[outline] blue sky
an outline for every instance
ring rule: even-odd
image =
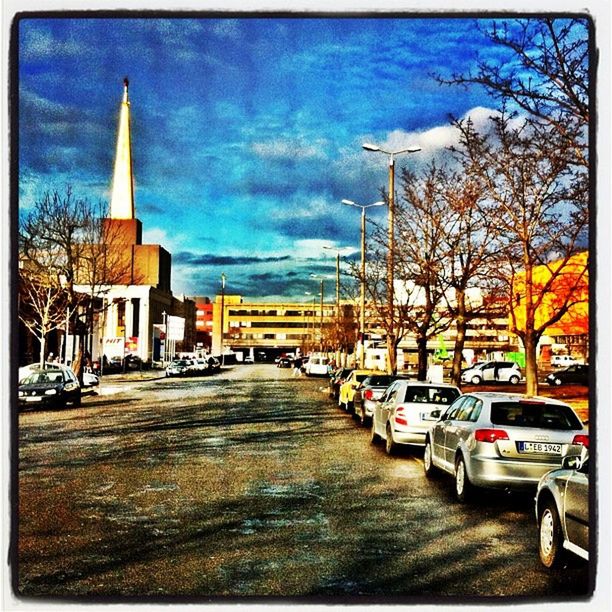
[[[423,151],[397,160],[396,164],[424,165],[455,141],[448,115],[486,117],[495,104],[482,90],[441,87],[431,75],[467,71],[483,59],[499,59],[499,50],[490,48],[472,18],[367,18],[79,19],[22,19],[19,30],[20,174],[20,208],[25,209],[45,191],[72,185],[75,194],[94,200],[109,200],[117,124],[124,76],[129,76],[137,217],[143,222],[144,242],[162,244],[173,255],[172,286],[174,293],[211,296],[220,290],[221,272],[227,276],[227,292],[257,298],[307,299],[304,292],[319,290],[309,274],[335,274],[335,255],[321,246],[346,247],[347,255],[359,249],[359,210],[339,204],[344,197],[365,204],[380,200],[380,190],[387,185],[387,159],[383,155],[364,152],[361,143],[371,141],[394,149],[417,144]],[[372,218],[385,219],[383,207],[372,211]]]

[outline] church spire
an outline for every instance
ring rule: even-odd
[[[124,90],[120,114],[113,179],[110,212],[110,219],[131,219],[135,218],[131,146],[130,123],[130,105],[128,95],[128,88],[129,82],[127,77],[124,77]]]

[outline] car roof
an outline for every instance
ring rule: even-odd
[[[464,394],[491,401],[496,400],[506,401],[529,400],[545,403],[568,406],[568,404],[554,398],[539,396],[530,396],[525,394],[504,392],[482,391],[477,391]]]

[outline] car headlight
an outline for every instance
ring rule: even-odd
[[[26,395],[27,394],[23,391],[19,391],[18,394],[21,397]]]
[[[70,391],[74,390],[78,387],[77,383],[67,383],[64,388],[65,388],[66,391]]]
[[[45,391],[45,395],[53,395],[57,394],[57,390],[55,389],[49,389]]]

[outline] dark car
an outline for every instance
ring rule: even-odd
[[[19,387],[18,396],[20,407],[51,407],[64,408],[68,402],[77,407],[81,404],[81,389],[78,380],[72,371],[66,368],[47,369],[33,373],[23,380]]]
[[[399,377],[382,373],[372,375],[363,380],[359,387],[356,390],[353,399],[354,411],[354,415],[362,425],[366,425],[370,424],[373,415],[375,403],[383,394],[385,390],[392,382]]]
[[[293,360],[287,357],[282,357],[278,360],[277,364],[277,368],[291,368],[293,364]]]
[[[337,401],[339,397],[339,390],[340,386],[344,383],[349,375],[353,370],[353,368],[348,368],[340,367],[335,370],[332,374],[329,381],[329,397],[332,399]]]
[[[569,383],[575,383],[584,385],[588,385],[588,378],[589,376],[588,365],[574,364],[549,374],[546,378],[546,382],[550,385],[559,385]]]

